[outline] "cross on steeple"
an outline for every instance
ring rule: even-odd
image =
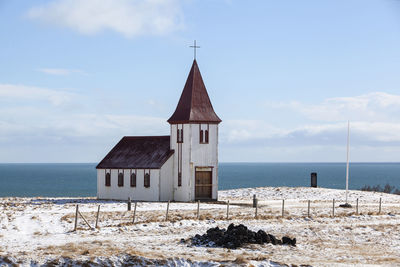
[[[196,40],[194,40],[194,45],[193,46],[189,46],[194,49],[194,60],[196,60],[196,49],[199,48],[200,48],[200,46],[196,46]]]

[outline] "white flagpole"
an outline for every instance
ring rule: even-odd
[[[349,144],[350,140],[349,135],[350,128],[349,126],[349,122],[348,120],[348,125],[347,142],[347,158],[346,175],[346,202],[345,202],[347,205],[348,201],[348,186],[349,170]]]

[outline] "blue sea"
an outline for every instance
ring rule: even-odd
[[[0,197],[11,196],[45,196],[50,197],[73,196],[96,196],[96,163],[86,163],[84,164],[0,164]],[[219,190],[227,189],[268,186],[310,186],[310,172],[318,172],[318,186],[329,188],[345,189],[346,163],[219,163]],[[359,189],[365,185],[379,185],[383,186],[388,183],[400,189],[400,163],[350,163],[349,189]]]

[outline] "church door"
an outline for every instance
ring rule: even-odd
[[[195,179],[196,183],[195,184],[195,198],[198,199],[211,199],[212,197],[212,171],[200,171],[196,170],[195,175]]]

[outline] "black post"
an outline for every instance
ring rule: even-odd
[[[257,207],[257,203],[258,201],[256,197],[256,194],[254,194],[253,197],[253,208],[256,208]]]
[[[312,172],[311,175],[311,187],[317,187],[317,174],[316,172]]]

